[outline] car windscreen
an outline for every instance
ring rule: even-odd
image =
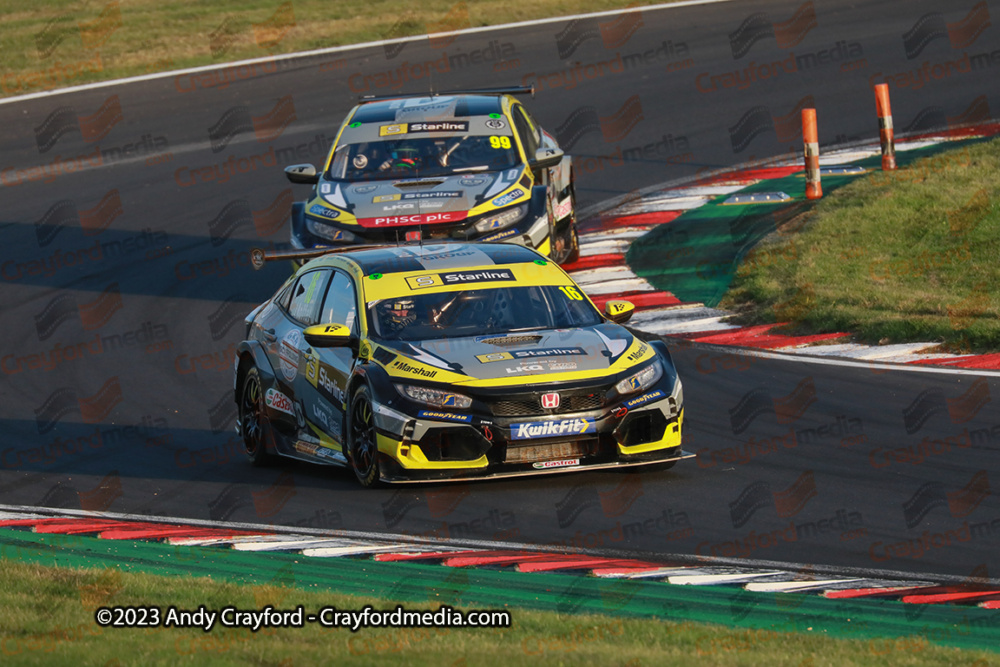
[[[519,165],[518,153],[509,135],[461,135],[417,138],[409,136],[394,139],[341,145],[335,152],[326,178],[351,182],[389,179],[437,177],[484,171],[499,171]]]
[[[370,330],[380,339],[415,341],[454,337],[494,335],[511,332],[542,329],[556,329],[591,326],[603,322],[602,317],[575,286],[550,286],[507,287],[415,294],[369,302],[367,306]]]

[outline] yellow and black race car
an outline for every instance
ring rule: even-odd
[[[284,169],[290,182],[315,186],[306,201],[292,205],[291,244],[297,250],[357,244],[434,240],[505,241],[531,247],[561,263],[576,260],[578,249],[571,157],[564,155],[553,136],[543,130],[513,94],[532,92],[530,87],[450,92],[434,95],[363,99],[345,118],[321,171],[311,164],[292,165]]]
[[[632,303],[610,300],[602,313],[560,267],[537,252],[516,244],[456,244],[362,247],[329,252],[305,264],[267,301],[248,315],[246,338],[237,349],[234,390],[239,414],[237,427],[251,463],[261,464],[278,454],[308,461],[349,466],[364,487],[375,483],[505,476],[651,464],[667,467],[688,455],[680,450],[684,394],[665,344],[639,340],[619,324],[632,316]]]

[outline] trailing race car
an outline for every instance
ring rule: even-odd
[[[575,260],[578,250],[571,158],[565,155],[553,137],[542,129],[512,94],[533,92],[531,88],[460,91],[429,96],[405,96],[365,99],[346,116],[321,172],[312,164],[293,165],[284,169],[290,182],[315,185],[307,200],[293,205],[291,224],[291,245],[299,249],[359,244],[449,239],[512,242],[533,248],[561,263]]]
[[[246,340],[238,346],[234,385],[239,430],[251,463],[262,464],[276,454],[318,463],[350,466],[364,487],[379,482],[493,477],[660,463],[667,467],[690,455],[680,451],[684,394],[669,353],[663,342],[642,342],[619,324],[630,318],[634,307],[626,301],[608,301],[603,314],[560,267],[533,250],[510,244],[458,244],[356,248],[328,252],[301,267],[272,297],[247,316]],[[294,251],[268,257],[288,260]],[[255,249],[255,263],[262,263],[263,252]],[[303,259],[323,251],[297,254]]]

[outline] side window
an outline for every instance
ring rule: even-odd
[[[519,105],[514,108],[513,113],[515,127],[524,147],[529,160],[533,159],[540,143],[540,139],[534,125],[529,121],[523,108]]]
[[[347,274],[335,270],[320,313],[320,323],[332,323],[343,324],[352,329],[355,334],[359,333],[356,320],[356,297],[353,282]]]
[[[289,306],[293,289],[293,284],[288,284],[275,299],[275,302],[282,310],[287,311]]]
[[[308,272],[301,276],[293,288],[292,295],[288,311],[290,316],[300,322],[305,326],[309,326],[319,323],[319,308],[323,290],[330,275],[330,270],[317,270]]]

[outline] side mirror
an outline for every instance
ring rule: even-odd
[[[553,167],[560,163],[564,155],[563,150],[556,148],[544,147],[538,149],[535,154],[534,159],[530,160],[529,164],[532,169],[541,169]]]
[[[606,302],[604,313],[607,318],[613,322],[618,324],[622,324],[630,320],[636,307],[631,302],[624,300],[610,300]]]
[[[311,164],[299,164],[289,166],[284,169],[286,176],[290,182],[297,184],[316,184],[319,179],[315,166]]]
[[[340,324],[320,324],[308,327],[303,330],[303,336],[308,343],[314,347],[320,348],[339,347],[350,347],[354,341],[351,331],[347,326]]]

